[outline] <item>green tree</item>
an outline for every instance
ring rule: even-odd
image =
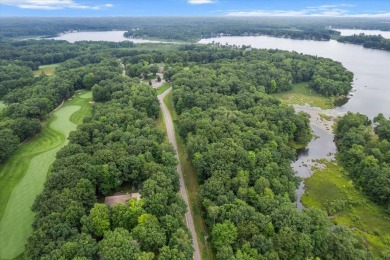
[[[229,246],[234,243],[237,238],[237,229],[234,224],[230,221],[224,221],[223,223],[219,223],[214,226],[212,230],[212,241],[213,245],[217,248],[222,248],[226,246]]]
[[[93,208],[92,208],[88,217],[83,217],[83,229],[90,232],[96,236],[101,237],[105,234],[104,233],[110,229],[110,214],[108,206],[104,204],[96,203],[95,204]]]
[[[103,239],[99,243],[99,256],[103,259],[121,260],[128,259],[137,259],[140,249],[138,244],[132,237],[128,231],[122,228],[116,228],[115,230],[106,232]]]
[[[84,85],[86,89],[91,89],[97,82],[93,73],[90,73],[86,74],[83,78],[83,85]]]
[[[8,158],[11,153],[16,149],[19,143],[19,139],[16,135],[12,133],[12,131],[8,129],[3,129],[5,130],[0,130],[0,162],[1,162]]]
[[[134,237],[140,244],[142,250],[145,251],[158,252],[158,249],[163,246],[166,242],[166,237],[164,232],[160,226],[157,218],[152,215],[144,214],[139,217],[139,224],[132,230],[132,234]]]

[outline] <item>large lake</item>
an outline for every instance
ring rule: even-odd
[[[139,39],[126,38],[122,35],[127,31],[102,31],[98,32],[77,32],[65,33],[50,39],[61,40],[65,40],[69,42],[73,43],[77,41],[109,41],[114,42],[131,41],[135,43],[163,43],[162,41],[158,41]]]

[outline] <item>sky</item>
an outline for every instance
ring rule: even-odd
[[[346,17],[375,17],[390,18],[390,0],[280,0],[0,0],[0,17],[13,16],[88,16],[92,17],[103,16],[323,16]]]

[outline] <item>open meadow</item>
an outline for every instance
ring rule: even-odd
[[[310,88],[306,82],[298,83],[294,84],[291,90],[279,93],[271,94],[273,96],[279,99],[283,104],[294,105],[308,105],[314,107],[318,107],[324,109],[329,109],[334,108],[334,103],[332,98],[321,95],[316,92]]]
[[[39,69],[33,72],[34,74],[34,76],[38,76],[42,74],[43,73],[49,76],[53,74],[54,74],[55,68],[60,64],[52,64],[50,65],[45,65],[39,66]]]
[[[306,191],[302,198],[302,202],[305,207],[313,207],[322,209],[328,213],[331,217],[332,221],[339,225],[344,225],[352,228],[357,234],[362,235],[368,248],[378,255],[390,248],[390,216],[386,213],[384,209],[372,202],[355,187],[347,175],[343,168],[331,162],[325,162],[325,169],[317,169],[311,177],[305,180]]]

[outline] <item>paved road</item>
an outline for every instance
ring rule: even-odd
[[[193,220],[190,207],[188,208],[189,202],[186,189],[183,178],[182,170],[178,155],[178,149],[175,134],[174,128],[171,116],[169,111],[163,100],[167,94],[168,94],[172,91],[172,87],[171,87],[160,95],[158,97],[165,121],[169,141],[173,146],[176,152],[176,157],[179,162],[177,166],[177,172],[179,173],[180,187],[180,192],[183,198],[187,205],[187,211],[185,215],[186,224],[191,233],[193,240],[194,256],[192,257],[196,260],[201,260],[201,256],[198,243]]]

